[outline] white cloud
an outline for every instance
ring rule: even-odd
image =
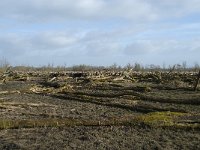
[[[4,18],[13,18],[20,21],[37,21],[39,22],[61,20],[64,21],[67,19],[75,20],[80,19],[94,20],[109,19],[113,18],[118,19],[123,19],[137,21],[149,21],[162,19],[167,18],[181,17],[185,15],[189,15],[193,13],[200,13],[200,0],[161,0],[163,1],[157,0],[108,0],[75,0],[77,1],[71,0],[22,0],[18,1],[14,0],[7,0],[0,3],[0,16]]]
[[[37,34],[32,37],[31,38],[29,42],[32,44],[33,49],[46,50],[55,50],[59,49],[66,48],[76,43],[78,39],[72,34],[57,32],[42,32]]]
[[[200,46],[199,39],[193,40],[195,39],[185,40],[178,40],[180,39],[172,40],[163,40],[156,39],[152,40],[137,40],[129,45],[124,49],[124,54],[127,55],[137,56],[152,55],[162,55],[167,57],[165,58],[169,58],[169,57],[174,55],[178,57],[176,58],[180,58],[180,56],[186,56],[196,53],[195,55],[196,55],[200,54],[200,49],[199,51]]]
[[[115,55],[119,53],[120,53],[120,52],[122,48],[123,47],[119,46],[121,45],[115,42],[111,43],[113,42],[107,42],[107,43],[99,41],[95,41],[97,42],[91,42],[87,43],[87,44],[84,51],[87,53],[84,53],[88,56],[93,57],[99,57],[110,56]]]
[[[157,50],[158,50],[157,44],[156,46],[154,42],[153,44],[152,41],[144,40],[146,41],[136,41],[126,46],[125,50],[124,48],[124,53],[127,55],[144,55],[144,54],[146,55],[150,53],[152,53]]]
[[[151,5],[154,12],[155,13],[156,13],[159,20],[171,19],[175,19],[180,18],[191,15],[195,13],[200,13],[200,1],[198,0],[163,0],[144,0]]]
[[[140,35],[141,33],[145,33],[149,30],[142,28],[131,30],[131,27],[126,29],[122,28],[119,30],[115,29],[108,31],[101,32],[101,30],[83,32],[72,32],[50,31],[23,34],[11,33],[4,35],[0,35],[0,54],[9,60],[17,62],[22,62],[26,61],[30,64],[46,64],[50,62],[54,62],[54,64],[61,62],[63,62],[63,64],[68,61],[72,64],[82,63],[91,63],[90,60],[99,60],[98,64],[102,63],[106,64],[106,62],[111,63],[111,64],[115,62],[120,64],[121,63],[125,64],[132,60],[132,56],[134,60],[139,62],[146,61],[150,63],[163,63],[165,59],[167,60],[172,59],[171,61],[183,60],[198,61],[197,55],[198,57],[200,54],[200,47],[199,40],[200,42],[200,37],[196,36],[195,38],[184,38],[182,39],[174,37],[168,38],[161,38],[166,36],[162,34],[153,38],[150,36],[144,34]],[[156,29],[151,34],[156,36],[157,32]],[[183,26],[181,30],[191,27]],[[35,60],[39,60],[36,63]],[[178,58],[173,58],[176,56]]]
[[[24,47],[28,47],[30,46],[29,43],[27,43],[26,37],[22,37],[16,34],[7,34],[9,35],[4,36],[6,35],[1,35],[0,38],[0,51],[3,55],[7,55],[12,56],[20,55],[26,52],[29,49],[24,49]]]
[[[98,60],[100,64],[102,58],[106,59],[102,61],[107,63],[121,61],[127,61],[133,57],[137,60],[145,59],[151,56],[162,58],[171,58],[173,54],[179,57],[193,59],[198,62],[199,50],[200,46],[199,42],[200,38],[198,14],[200,13],[200,0],[108,0],[20,0],[5,0],[0,3],[0,55],[20,61],[26,60],[32,62],[40,58],[40,63],[51,62],[52,59],[59,62],[70,59],[71,63],[84,61],[88,62]],[[192,23],[184,19],[192,17],[195,21]],[[44,60],[42,56],[46,56]]]
[[[63,20],[72,18],[75,19],[79,19],[86,18],[95,17],[99,15],[99,11],[103,2],[104,1],[94,0],[75,0],[77,1],[69,0],[23,0],[19,1],[11,0],[6,0],[8,1],[1,2],[0,5],[0,16],[5,17],[7,17],[19,20],[30,21],[37,21],[41,22],[48,21]]]

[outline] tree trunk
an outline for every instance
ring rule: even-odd
[[[196,80],[196,82],[194,87],[194,91],[198,90],[197,89],[198,84],[200,79],[200,69]]]

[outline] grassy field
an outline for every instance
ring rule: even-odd
[[[198,72],[171,72],[165,71],[139,72],[111,71],[107,70],[99,71],[87,71],[83,72],[73,71],[61,71],[57,72],[47,71],[33,71],[12,71],[6,74],[2,72],[1,78],[0,89],[0,149],[200,149],[199,143],[200,139],[200,89],[198,85],[196,92],[194,88]]]

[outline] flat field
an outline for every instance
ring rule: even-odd
[[[0,86],[0,149],[64,149],[68,150],[73,149],[113,149],[111,150],[125,149],[200,149],[200,89],[198,86],[196,91],[193,90],[197,76],[197,72],[161,72],[157,71],[147,72],[118,72],[106,70],[107,71],[88,71],[84,72],[64,71],[59,72],[37,71],[13,71],[6,75],[2,74]]]

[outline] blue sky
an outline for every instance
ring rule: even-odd
[[[115,63],[122,66],[128,63],[133,63],[137,62],[145,65],[149,64],[164,65],[170,65],[180,63],[186,61],[188,65],[200,64],[200,0],[119,0],[29,0],[2,0],[0,4],[0,59],[6,58],[12,65],[21,65],[40,66],[49,64],[60,65],[66,65],[68,66],[82,64],[107,66]]]

